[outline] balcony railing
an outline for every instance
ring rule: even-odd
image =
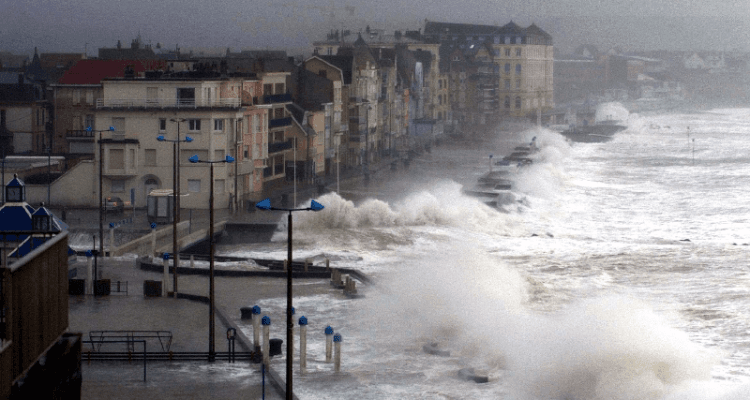
[[[289,141],[283,142],[279,142],[269,143],[268,148],[268,153],[270,154],[279,152],[293,148],[292,147],[292,142],[290,139]]]
[[[200,99],[147,99],[143,98],[137,99],[123,99],[101,98],[96,101],[96,108],[183,108],[187,109],[194,108],[239,108],[241,105],[241,98],[223,98],[206,100]]]
[[[282,127],[289,126],[292,124],[292,118],[290,117],[285,117],[287,118],[282,118],[270,119],[268,123],[269,130],[270,129]]]
[[[267,95],[263,96],[263,100],[265,104],[282,103],[292,102],[292,97],[290,93],[285,93],[283,94]]]
[[[67,130],[66,133],[66,138],[84,138],[93,139],[96,132],[92,131],[82,130]]]

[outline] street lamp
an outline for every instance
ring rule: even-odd
[[[235,161],[233,157],[226,155],[225,159],[221,160],[200,160],[198,155],[194,155],[188,159],[192,163],[206,163],[210,165],[210,189],[209,204],[210,214],[209,231],[210,257],[209,280],[209,362],[215,361],[215,328],[214,305],[214,217],[214,163],[231,163]]]
[[[292,212],[297,211],[320,211],[325,207],[314,200],[311,200],[310,207],[297,209],[277,208],[271,206],[270,199],[266,199],[255,204],[257,209],[271,211],[288,211],[288,238],[287,242],[288,248],[287,261],[288,259],[287,272],[287,349],[286,372],[286,400],[292,400],[292,361],[293,341],[292,298]]]
[[[170,119],[170,121],[177,123],[177,139],[167,139],[162,135],[158,136],[157,140],[161,142],[173,142],[173,271],[173,296],[177,299],[178,287],[178,282],[179,252],[177,241],[177,236],[178,232],[177,227],[180,217],[180,210],[179,199],[180,187],[179,182],[180,178],[179,169],[179,146],[180,142],[184,142],[188,143],[194,140],[188,136],[181,140],[180,137],[180,122],[185,121],[184,119]]]
[[[103,200],[104,202],[103,193],[103,153],[102,132],[107,131],[115,132],[114,126],[110,126],[108,130],[93,130],[91,126],[88,126],[85,131],[93,133],[95,132],[99,133],[99,203],[99,253],[104,257],[103,242],[103,207],[104,209]]]

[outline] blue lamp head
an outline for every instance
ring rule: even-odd
[[[157,138],[158,141],[165,141],[165,137],[163,135],[159,135]]]
[[[114,126],[110,126],[109,129],[109,131],[115,131],[115,127]]]
[[[225,160],[226,163],[231,163],[235,161],[235,159],[229,155],[226,155]]]
[[[91,250],[87,250],[85,253],[86,257],[92,257],[93,255],[93,254]]]
[[[336,342],[341,342],[342,340],[342,336],[339,334],[335,334],[333,338],[333,341]]]
[[[197,163],[199,162],[199,158],[198,155],[194,155],[189,158],[189,162],[193,163]]]
[[[115,226],[115,224],[111,222],[110,221],[109,226],[110,228],[114,228]]]
[[[150,225],[151,229],[155,229],[157,226],[158,225],[154,222],[153,221]]]
[[[260,202],[256,203],[255,207],[262,210],[269,210],[271,209],[271,205],[270,200],[268,197],[267,199],[263,200]]]
[[[303,316],[299,318],[299,324],[300,326],[304,326],[308,324],[308,321],[306,317],[304,316]]]
[[[84,129],[89,132],[93,131],[92,130],[92,127],[90,126],[89,126]]]
[[[185,142],[192,142],[194,139],[192,137],[186,136],[185,138]]]
[[[169,260],[170,256],[170,254],[168,253],[163,253],[163,260]]]
[[[334,332],[333,328],[331,326],[327,326],[325,329],[325,334],[328,335],[332,335]]]
[[[252,313],[258,315],[261,313],[261,308],[259,306],[255,305],[252,309]]]
[[[271,321],[270,317],[266,316],[263,316],[261,320],[262,325],[266,326],[271,325]]]
[[[311,203],[310,210],[315,211],[319,211],[325,208],[324,207],[324,206],[314,200],[311,200]]]
[[[294,315],[296,311],[294,307],[292,307],[291,310],[291,314]]]

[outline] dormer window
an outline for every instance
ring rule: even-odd
[[[32,216],[32,230],[37,231],[45,231],[43,232],[49,231],[51,226],[50,221],[50,215],[45,212],[39,212],[39,211]],[[43,206],[40,210],[44,210]]]

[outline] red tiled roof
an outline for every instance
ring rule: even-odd
[[[136,76],[142,75],[146,70],[153,70],[164,69],[165,63],[160,60],[98,60],[89,59],[77,61],[76,65],[67,71],[59,81],[60,84],[99,84],[104,78],[113,78],[124,77],[125,68],[129,65],[133,66]]]

